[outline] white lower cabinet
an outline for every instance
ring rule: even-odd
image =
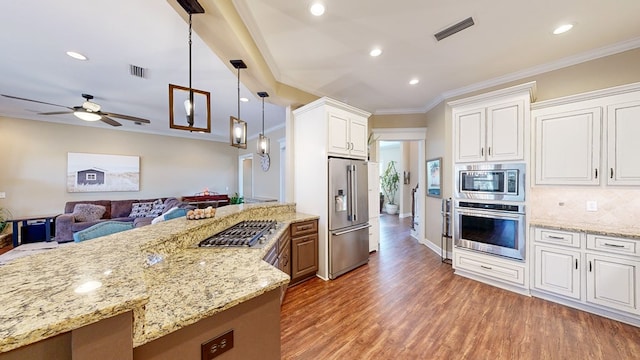
[[[535,263],[534,286],[535,288],[576,299],[580,299],[580,277],[581,273],[580,268],[580,251],[559,249],[543,246],[535,245]]]
[[[533,285],[532,292],[534,296],[547,294],[553,296],[549,300],[566,299],[560,302],[640,326],[640,256],[638,249],[639,240],[606,236],[543,228],[533,228],[532,234],[534,254]]]
[[[478,276],[488,280],[492,285],[503,284],[519,287],[526,287],[525,264],[518,261],[514,261],[500,258],[490,255],[486,255],[475,252],[455,248],[453,257],[454,265],[457,274],[464,275]]]
[[[587,296],[586,300],[591,303],[601,305],[620,310],[637,314],[640,314],[640,309],[638,305],[638,301],[640,296],[639,292],[638,279],[640,274],[638,270],[640,263],[639,261],[633,261],[606,256],[597,255],[588,253],[586,256],[588,266],[587,279]]]

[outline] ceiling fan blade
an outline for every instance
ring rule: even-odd
[[[56,112],[48,112],[36,113],[39,115],[53,115],[70,114],[74,112],[72,111],[60,111]]]
[[[100,120],[101,121],[115,127],[122,126],[122,124],[106,116],[103,112],[102,117]]]
[[[69,108],[66,106],[60,105],[46,102],[35,100],[23,98],[18,97],[4,94],[1,95],[4,97],[20,100],[38,103],[55,106]]]
[[[103,115],[120,118],[126,120],[128,120],[141,123],[149,124],[151,123],[149,120],[132,116],[119,114],[113,113],[108,113],[102,112]]]

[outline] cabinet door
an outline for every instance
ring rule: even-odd
[[[564,250],[535,245],[535,253],[534,286],[538,289],[573,298],[580,299],[580,251]]]
[[[349,129],[350,155],[354,157],[358,157],[363,159],[367,158],[368,149],[367,138],[367,119],[357,118],[351,118],[349,124]]]
[[[291,273],[292,283],[302,278],[311,276],[316,273],[318,266],[318,237],[316,233],[312,235],[310,235],[292,239],[292,254]]]
[[[638,300],[640,296],[637,281],[640,274],[638,270],[639,262],[591,254],[587,254],[588,269],[587,276],[587,301],[592,303],[606,306],[623,311],[639,314]]]
[[[640,152],[640,144],[638,140],[640,137],[640,101],[626,103],[608,106],[608,114],[607,118],[608,130],[607,135],[608,147],[607,175],[607,184],[612,185],[640,185],[640,161],[638,161],[638,155]]]
[[[485,160],[485,107],[464,112],[456,113],[454,117],[455,128],[456,162],[476,162]]]
[[[599,172],[600,162],[600,134],[602,113],[601,107],[582,110],[537,116],[535,120],[536,124],[536,184],[579,185],[598,185],[600,176]]]
[[[348,155],[351,145],[348,137],[349,127],[349,119],[347,116],[330,112],[328,114],[328,130],[329,134],[328,139],[329,145],[328,152],[337,155]]]
[[[487,108],[487,121],[486,158],[490,161],[515,160],[522,160],[524,156],[524,101],[516,101]]]

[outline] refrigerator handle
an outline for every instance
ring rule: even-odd
[[[352,207],[353,201],[353,187],[352,189],[353,177],[352,169],[351,165],[347,165],[347,200],[348,204],[347,209],[347,219],[352,222],[353,211]]]
[[[367,223],[367,224],[360,226],[359,227],[343,231],[333,232],[332,233],[333,236],[340,236],[348,233],[357,231],[369,228],[371,227],[371,225]]]
[[[357,169],[356,165],[352,165],[353,169],[352,184],[353,195],[352,196],[352,219],[353,221],[357,221],[358,208],[357,200],[358,188],[358,176]]]

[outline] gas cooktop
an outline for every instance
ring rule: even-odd
[[[212,236],[202,241],[197,245],[200,247],[253,247],[257,248],[261,247],[266,243],[268,235],[274,233],[276,228],[277,222],[273,220],[252,220],[250,221],[243,221]]]

